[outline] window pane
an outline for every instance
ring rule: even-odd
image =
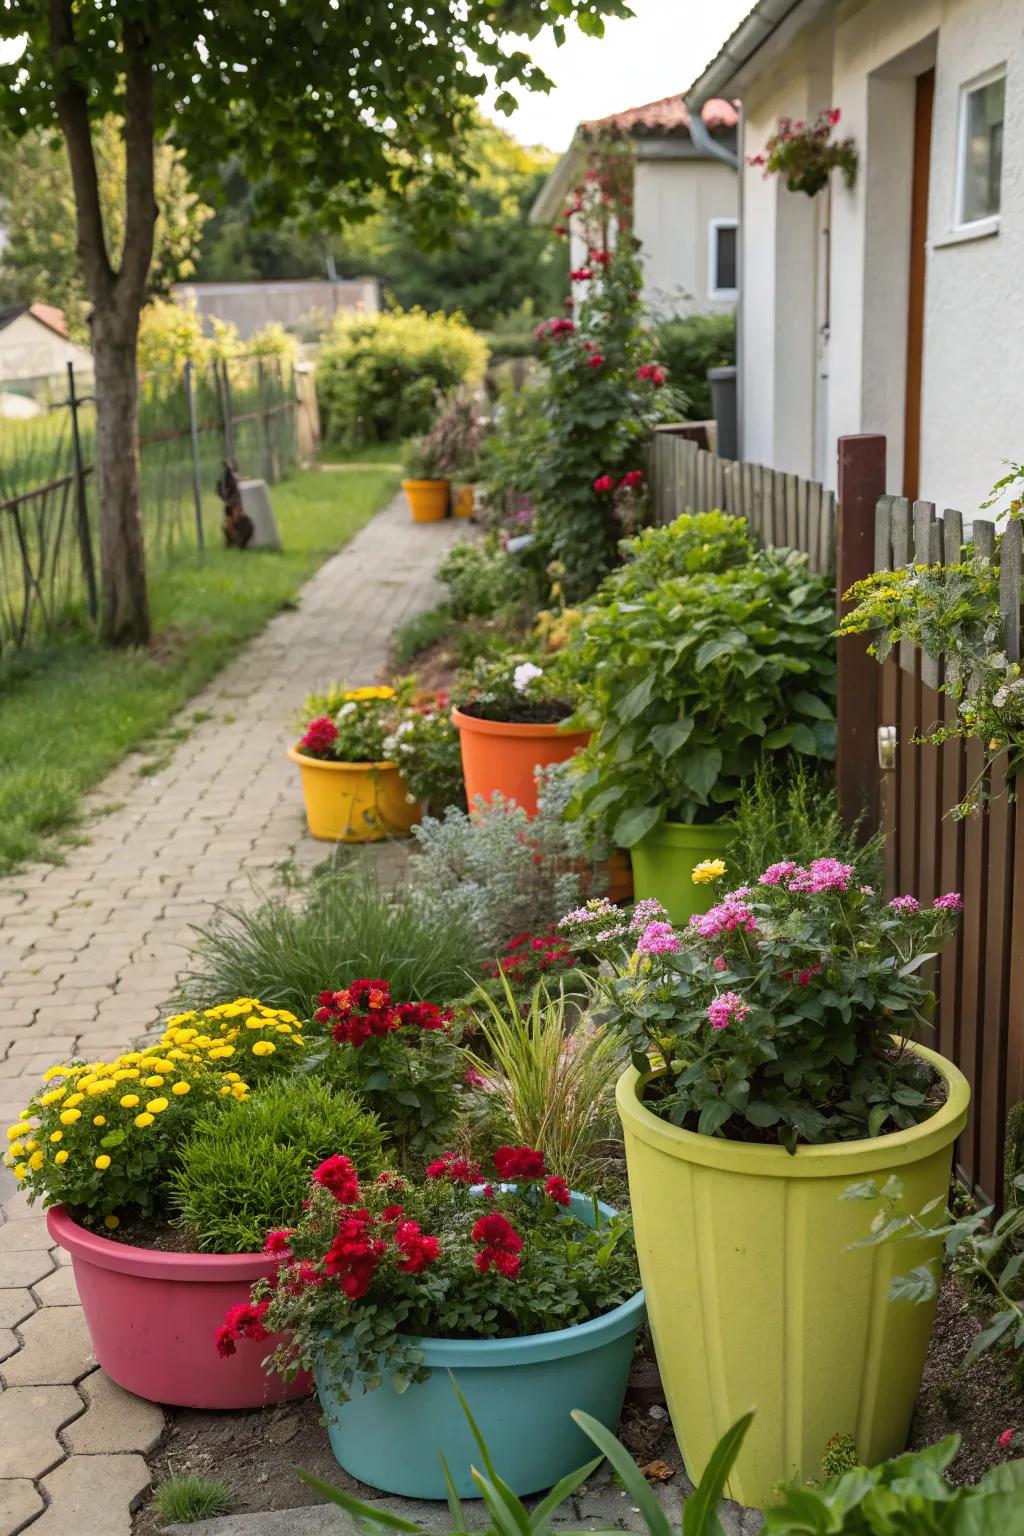
[[[968,93],[966,111],[961,222],[967,223],[997,214],[1000,208],[1000,193],[1005,85],[1005,78],[1001,78]]]
[[[734,290],[737,285],[737,231],[735,227],[717,226],[717,232],[714,286],[715,290]]]

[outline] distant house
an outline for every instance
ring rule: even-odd
[[[586,171],[587,135],[606,129],[629,136],[634,148],[633,229],[642,245],[643,301],[651,316],[734,309],[737,296],[737,185],[736,158],[737,112],[728,100],[707,101],[696,124],[679,94],[579,125],[573,140],[542,187],[529,216],[534,224],[563,223],[565,205]],[[580,266],[586,254],[580,233],[570,220],[572,266]]]
[[[760,0],[685,96],[692,110],[722,93],[742,101],[739,351],[741,457],[835,485],[836,437],[866,431],[887,435],[889,492],[934,499],[972,514],[1007,460],[1022,458],[1024,366],[1024,179],[1019,170],[1024,149],[1024,32],[1021,5],[999,0]],[[842,113],[835,133],[853,138],[859,161],[855,184],[849,191],[838,174],[813,199],[745,162],[760,152],[781,115],[804,121],[835,107]]]
[[[0,382],[26,382],[64,373],[68,361],[87,370],[92,369],[92,358],[89,351],[70,340],[63,312],[59,308],[43,303],[0,306]]]
[[[177,303],[192,304],[206,321],[215,319],[234,324],[242,341],[274,321],[294,330],[314,315],[329,322],[338,311],[376,313],[380,307],[380,285],[376,277],[347,280],[280,280],[225,282],[192,282],[174,286],[173,295]]]

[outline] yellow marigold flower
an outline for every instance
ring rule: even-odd
[[[373,700],[386,700],[396,698],[395,689],[387,685],[363,686],[344,693],[344,702],[359,702]]]
[[[170,1030],[176,1029],[194,1019],[196,1015],[193,1011],[188,1011],[172,1016],[165,1021],[165,1029]],[[195,1033],[194,1029],[191,1033]]]
[[[95,1126],[102,1126],[106,1124],[106,1118],[102,1115],[97,1115],[93,1117],[92,1124]]]
[[[220,1088],[219,1092],[222,1096],[230,1094],[232,1091],[231,1086],[225,1085]]]
[[[75,1107],[84,1101],[85,1093],[77,1092],[68,1097],[65,1101],[65,1108],[70,1109]]]
[[[209,1059],[214,1060],[230,1059],[235,1053],[235,1047],[230,1045],[223,1045],[209,1051]]]
[[[303,1036],[299,1034],[293,1034],[292,1039],[293,1043],[300,1045],[304,1045],[305,1041]]]
[[[49,1135],[49,1140],[54,1143],[59,1143],[63,1138],[64,1132],[60,1130],[56,1130]]]
[[[171,1094],[181,1097],[189,1093],[191,1085],[185,1081],[179,1081],[172,1085]]]
[[[246,1020],[246,1028],[254,1030],[261,1030],[267,1027],[267,1022],[263,1019],[254,1017]]]
[[[725,875],[727,871],[727,867],[724,861],[719,859],[701,861],[692,870],[691,879],[693,883],[698,884],[708,883]]]
[[[43,1075],[43,1081],[51,1081],[55,1076],[62,1075],[66,1070],[66,1065],[55,1065],[48,1068]]]
[[[141,1057],[139,1052],[128,1052],[122,1054],[118,1059],[118,1064],[123,1065],[135,1065],[140,1061]]]
[[[66,1086],[61,1086],[44,1094],[40,1097],[39,1102],[42,1106],[48,1106],[53,1103],[58,1102],[67,1092]]]
[[[66,1108],[59,1116],[61,1123],[65,1125],[70,1125],[75,1123],[81,1116],[81,1112],[75,1108]]]
[[[33,1138],[26,1141],[25,1145],[28,1152],[32,1152],[36,1150],[39,1144],[37,1139]]]
[[[292,1035],[292,1026],[286,1023],[277,1023],[274,1027],[275,1032],[282,1033],[286,1035]]]
[[[168,1106],[169,1100],[164,1097],[156,1097],[146,1103],[146,1111],[154,1115],[163,1112]]]
[[[111,1157],[106,1154],[100,1154],[95,1160],[94,1165],[97,1170],[104,1171],[111,1165]]]
[[[134,1121],[135,1126],[139,1128],[145,1128],[154,1122],[154,1115],[144,1112],[135,1116]]]
[[[248,1085],[243,1082],[233,1084],[229,1091],[236,1099],[241,1100],[247,1097],[249,1092]]]
[[[156,1074],[143,1079],[143,1085],[149,1088],[159,1088],[164,1086],[164,1076]]]
[[[19,1180],[24,1180],[27,1176],[29,1170],[27,1165],[23,1162],[15,1165],[13,1170],[15,1178]]]
[[[104,1225],[107,1229],[113,1231],[120,1225],[119,1219],[116,1215],[110,1214],[104,1218]]]
[[[60,1166],[67,1162],[70,1154],[65,1150],[62,1149],[57,1152],[54,1159],[55,1163]]]
[[[184,1059],[188,1059],[186,1052],[176,1046],[167,1052],[168,1061],[171,1063],[176,1063]]]
[[[240,1074],[233,1072],[226,1072],[223,1075],[225,1081],[229,1083],[236,1083],[241,1081]]]
[[[140,1100],[139,1096],[135,1094],[125,1094],[119,1101],[120,1107],[127,1109],[135,1108],[139,1104]]]
[[[8,1141],[13,1142],[31,1130],[31,1126],[22,1120],[9,1127],[6,1134]]]
[[[276,1052],[276,1046],[272,1041],[264,1039],[256,1041],[252,1047],[252,1054],[256,1056],[268,1056]]]
[[[88,1090],[89,1096],[97,1096],[109,1091],[115,1086],[114,1081],[112,1079],[98,1081],[91,1084]]]
[[[11,1144],[5,1157],[20,1157],[25,1153],[25,1146],[21,1141],[17,1141]]]
[[[40,1150],[36,1150],[28,1160],[28,1165],[31,1170],[38,1171],[44,1166],[45,1160],[45,1154]]]

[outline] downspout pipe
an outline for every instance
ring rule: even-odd
[[[698,150],[729,165],[738,175],[737,202],[737,279],[736,338],[736,365],[737,453],[742,459],[744,448],[743,333],[743,293],[742,289],[744,233],[743,206],[744,180],[741,161],[744,139],[744,121],[741,105],[737,136],[737,151],[715,139],[704,122],[702,115],[704,103],[686,98],[690,138]]]

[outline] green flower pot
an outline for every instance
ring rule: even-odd
[[[665,820],[654,828],[631,849],[635,900],[655,898],[661,902],[675,926],[685,926],[692,915],[708,911],[722,888],[714,884],[695,884],[690,876],[695,865],[708,859],[724,859],[727,863],[734,831],[731,823],[692,824]]]

